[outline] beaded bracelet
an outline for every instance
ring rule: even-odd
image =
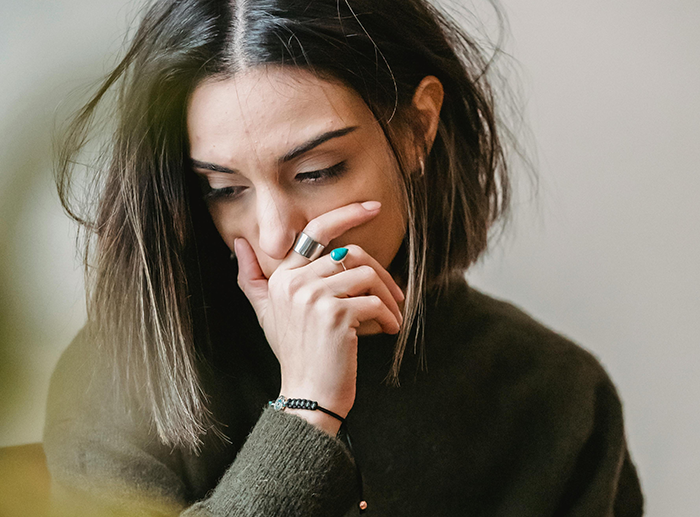
[[[340,421],[342,425],[346,420],[337,414],[319,405],[316,401],[312,401],[307,399],[287,398],[281,394],[275,401],[271,401],[267,404],[277,411],[279,411],[287,408],[289,409],[318,410]]]

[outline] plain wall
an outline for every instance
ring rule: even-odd
[[[510,0],[503,2],[513,33],[504,46],[517,63],[540,181],[536,201],[526,187],[519,190],[510,231],[468,276],[477,287],[513,302],[594,353],[610,373],[623,400],[630,448],[641,475],[649,515],[692,516],[700,506],[700,446],[697,439],[700,426],[700,272],[700,211],[697,199],[700,195],[700,4],[695,0],[636,0],[575,2]],[[84,320],[81,270],[74,253],[74,229],[61,211],[50,172],[52,130],[56,108],[65,115],[81,96],[70,93],[97,79],[113,63],[127,26],[139,4],[100,0],[22,1],[1,0],[0,15],[0,446],[40,441],[49,376],[59,356]]]

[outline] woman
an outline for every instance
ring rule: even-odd
[[[486,248],[488,231],[508,207],[508,179],[502,135],[485,75],[489,62],[474,41],[423,1],[160,1],[150,6],[125,57],[71,126],[61,159],[58,187],[68,211],[95,234],[88,324],[63,356],[53,377],[44,443],[58,503],[70,514],[180,515],[341,515],[363,511],[379,515],[640,515],[642,503],[636,472],[626,450],[620,403],[608,377],[592,356],[509,305],[486,297],[464,284],[463,273]],[[90,123],[111,90],[118,89],[114,131],[94,219],[79,213],[69,204],[71,165],[88,138]]]

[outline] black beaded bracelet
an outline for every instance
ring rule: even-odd
[[[291,398],[289,399],[281,395],[274,401],[270,401],[268,404],[274,409],[278,411],[288,408],[289,409],[317,410],[327,414],[343,423],[345,422],[345,419],[333,412],[321,406],[315,401],[304,399]]]

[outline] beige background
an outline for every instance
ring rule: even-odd
[[[628,439],[647,494],[648,515],[692,516],[700,506],[700,380],[700,230],[700,167],[700,4],[695,0],[635,0],[572,2],[559,0],[504,0],[513,33],[505,46],[519,64],[527,115],[539,159],[540,193],[535,203],[524,188],[515,208],[516,220],[510,233],[470,275],[473,282],[487,291],[514,302],[593,352],[609,370],[625,403]],[[98,78],[113,63],[126,29],[139,4],[99,0],[0,0],[0,315],[0,446],[40,441],[49,375],[59,355],[84,320],[81,275],[74,253],[74,230],[59,208],[50,173],[51,138],[55,109],[65,114],[81,96],[70,93]]]

